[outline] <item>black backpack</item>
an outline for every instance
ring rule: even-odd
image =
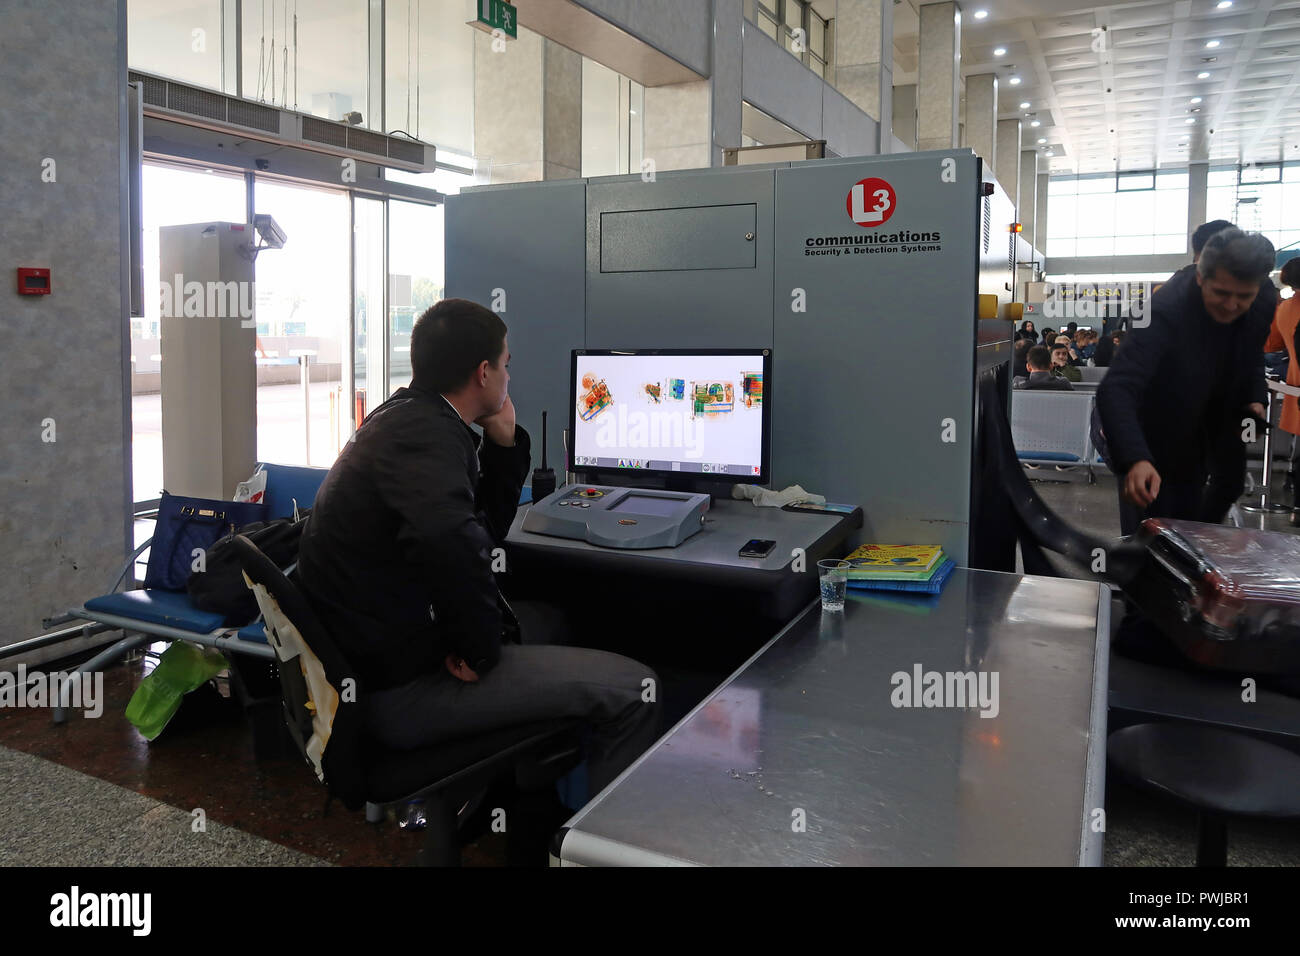
[[[233,546],[234,535],[227,535],[205,552],[205,570],[192,573],[186,584],[186,591],[193,605],[201,610],[223,614],[226,626],[242,626],[258,618],[259,610],[253,592],[245,585],[238,557]],[[310,509],[299,511],[299,519],[284,518],[266,522],[254,522],[238,529],[235,533],[246,536],[283,572],[297,561],[300,540]]]

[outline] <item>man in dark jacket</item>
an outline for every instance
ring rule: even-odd
[[[390,749],[414,749],[519,724],[570,717],[586,720],[592,728],[588,772],[591,787],[602,788],[654,741],[658,718],[656,704],[642,700],[654,672],[634,661],[607,652],[573,647],[504,644],[502,638],[513,617],[499,593],[493,571],[530,467],[530,443],[507,394],[509,354],[505,326],[496,314],[470,301],[453,299],[440,302],[420,317],[411,335],[412,382],[373,411],[346,446],[320,488],[301,541],[298,573],[302,588],[359,678],[368,733]]]
[[[1252,307],[1258,298],[1269,299],[1265,286],[1274,261],[1274,248],[1265,237],[1231,228],[1217,233],[1205,244],[1195,271],[1179,271],[1152,297],[1149,326],[1131,331],[1098,390],[1097,404],[1110,452],[1110,465],[1119,478],[1122,533],[1133,534],[1144,517],[1160,516],[1220,523],[1244,487],[1243,419],[1264,414],[1265,388],[1261,355],[1277,294],[1265,310]],[[1207,470],[1216,480],[1206,487]]]
[[[1052,364],[1051,353],[1046,346],[1035,346],[1028,351],[1026,363],[1029,374],[1027,378],[1017,378],[1013,380],[1013,388],[1024,390],[1073,390],[1070,382],[1064,378],[1054,375],[1051,368]]]

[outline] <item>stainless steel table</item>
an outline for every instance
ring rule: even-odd
[[[1090,582],[958,569],[938,597],[901,603],[851,590],[843,614],[825,614],[816,601],[579,813],[557,834],[554,852],[560,865],[1100,865],[1103,834],[1093,827],[1103,805],[1110,594]],[[925,706],[926,696],[905,695],[901,673],[915,678],[918,666],[925,686],[925,672],[984,674],[989,691],[997,674],[996,716],[982,717],[979,707]]]

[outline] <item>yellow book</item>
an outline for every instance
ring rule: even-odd
[[[848,577],[872,577],[884,574],[925,576],[939,563],[943,553],[941,545],[910,546],[866,544],[857,548],[845,558],[852,566],[848,572]]]

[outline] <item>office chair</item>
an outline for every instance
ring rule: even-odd
[[[476,795],[509,773],[536,786],[551,784],[579,762],[578,721],[569,719],[529,723],[413,751],[387,750],[365,736],[360,704],[364,690],[353,671],[325,630],[300,590],[245,536],[236,536],[235,545],[246,581],[263,612],[268,640],[277,654],[285,718],[295,745],[332,796],[352,810],[366,806],[370,820],[374,809],[424,799],[428,826],[419,862],[428,866],[459,866],[458,810]]]

